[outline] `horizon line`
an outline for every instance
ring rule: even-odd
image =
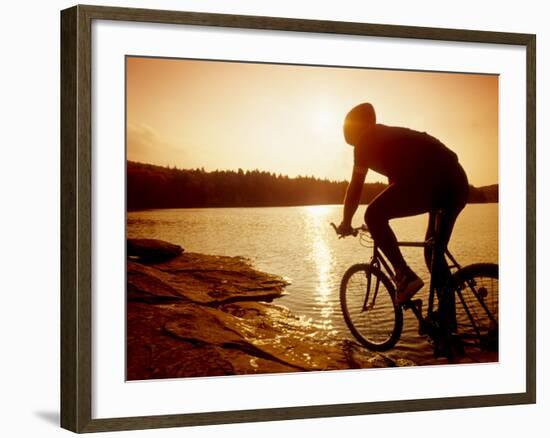
[[[189,170],[199,170],[206,173],[221,172],[237,172],[241,170],[244,172],[257,172],[266,173],[272,175],[284,177],[291,179],[306,178],[312,178],[320,180],[325,180],[331,183],[349,183],[349,180],[333,180],[327,177],[316,176],[312,175],[305,175],[289,176],[289,175],[257,168],[253,169],[246,169],[242,168],[232,169],[229,168],[225,169],[206,170],[204,166],[198,167],[181,168],[174,165],[166,164],[166,165],[150,163],[140,161],[130,160],[126,158],[126,162],[169,169],[182,170],[180,171]],[[475,188],[479,188],[493,186],[499,186],[499,181],[492,183],[479,186],[475,186],[469,182],[469,185]],[[388,182],[378,181],[372,182],[365,182],[365,185],[372,184],[381,184],[388,185]]]

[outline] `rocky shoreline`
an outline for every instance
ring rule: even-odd
[[[147,239],[129,239],[127,267],[127,380],[133,380],[310,371],[403,366],[414,364],[406,360],[394,360],[366,349],[357,343],[332,334],[325,329],[304,320],[273,301],[284,294],[287,283],[283,278],[255,270],[245,258],[216,256],[185,252],[181,247],[163,241]]]

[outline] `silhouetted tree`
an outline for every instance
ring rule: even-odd
[[[331,181],[327,179],[319,179],[312,176],[300,176],[293,178],[284,175],[258,170],[219,170],[208,172],[203,169],[178,169],[174,167],[145,164],[127,161],[127,210],[158,208],[236,207],[313,205],[320,204],[337,204],[342,203],[347,185],[347,181]],[[470,188],[471,202],[498,202],[498,185],[482,188]],[[387,186],[382,183],[369,183],[364,186],[361,202],[368,203]]]

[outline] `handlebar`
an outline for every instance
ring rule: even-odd
[[[351,228],[352,232],[349,234],[343,235],[339,233],[338,232],[338,228],[332,221],[330,224],[336,233],[338,234],[339,238],[343,238],[347,236],[347,235],[351,235],[355,237],[361,232],[367,232],[368,228],[364,224],[358,227],[353,227]]]

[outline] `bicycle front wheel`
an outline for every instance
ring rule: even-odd
[[[350,267],[343,276],[340,288],[340,300],[345,321],[354,337],[364,346],[375,351],[383,351],[392,348],[399,339],[402,329],[403,320],[401,307],[396,304],[394,299],[395,291],[393,284],[384,273],[368,264],[358,264]]]
[[[466,343],[487,351],[498,351],[498,306],[499,300],[498,277],[498,264],[481,263],[467,266],[459,270],[453,275],[454,283],[457,287],[455,291],[455,302],[457,326],[457,333]]]

